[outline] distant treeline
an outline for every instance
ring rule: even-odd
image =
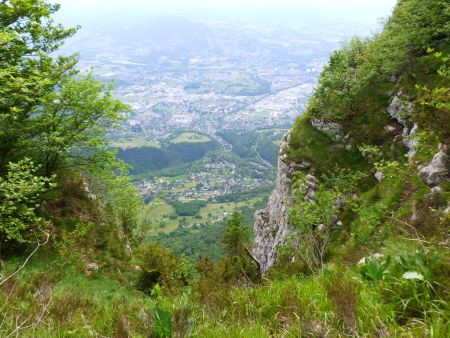
[[[251,191],[245,192],[240,192],[232,193],[220,196],[216,198],[216,202],[220,203],[237,202],[245,201],[253,198],[266,195],[268,196],[274,187],[272,185],[268,186],[265,185],[257,188]]]
[[[223,235],[226,225],[226,220],[212,224],[206,223],[201,223],[188,228],[181,227],[171,232],[166,234],[162,232],[148,239],[157,241],[161,245],[172,250],[179,256],[185,256],[189,261],[196,262],[206,256],[213,260],[217,260],[224,256],[224,248],[222,242]],[[252,233],[253,219],[255,211],[265,207],[267,203],[267,195],[266,197],[257,200],[253,203],[251,203],[238,209],[244,217],[244,221],[245,227]],[[200,201],[192,201],[195,202],[202,202]]]
[[[222,243],[221,243],[225,226],[224,221],[216,224],[204,224],[187,228],[179,228],[167,234],[161,233],[158,235],[151,238],[163,246],[170,249],[179,256],[186,256],[190,261],[195,262],[206,256],[213,260],[218,260],[224,255],[224,249]]]
[[[206,201],[200,200],[192,200],[194,201],[185,202],[175,201],[171,204],[175,209],[176,214],[179,216],[194,216],[198,214],[201,208],[206,206],[207,205]]]
[[[279,148],[274,142],[277,138],[267,132],[263,133],[255,131],[224,131],[219,134],[222,138],[233,146],[233,152],[242,158],[253,158],[259,156],[266,161],[273,165],[277,165],[277,160]]]
[[[131,174],[135,175],[150,171],[159,170],[178,165],[193,162],[203,157],[208,152],[218,149],[218,144],[214,141],[207,141],[209,142],[191,143],[174,143],[161,148],[151,147],[144,147],[124,149],[119,149],[117,157],[121,159],[132,166]]]

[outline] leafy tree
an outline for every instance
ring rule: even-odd
[[[418,57],[425,55],[428,48],[440,51],[448,46],[450,35],[450,4],[445,1],[402,0],[398,2],[391,17],[385,22],[383,32],[375,35],[371,40],[352,39],[339,50],[334,52],[319,79],[318,87],[309,104],[308,110],[313,116],[331,120],[345,120],[349,119],[376,107],[382,99],[380,94],[373,89],[386,87],[386,92],[390,89],[389,84],[393,87],[392,82],[397,80],[402,73],[415,78]]]
[[[0,178],[5,196],[1,204],[4,221],[2,220],[2,236],[6,239],[10,238],[21,243],[34,236],[33,228],[46,223],[34,216],[39,203],[36,196],[45,189],[50,187],[51,178],[60,169],[74,168],[79,171],[83,182],[93,178],[97,180],[92,186],[101,190],[101,194],[95,196],[114,206],[112,214],[129,238],[136,223],[140,200],[138,192],[124,175],[115,176],[117,172],[124,172],[124,166],[115,157],[115,153],[109,150],[104,137],[106,132],[119,124],[128,107],[119,101],[112,98],[112,85],[100,82],[90,73],[82,76],[76,68],[77,55],[55,57],[55,52],[65,40],[76,32],[77,28],[67,29],[53,22],[52,16],[60,7],[41,0],[11,0],[0,2]],[[26,184],[35,191],[36,195],[25,189]],[[46,181],[38,175],[38,171],[47,176]],[[29,157],[36,165],[31,168]],[[17,196],[13,194],[11,189],[17,189]],[[7,165],[11,162],[16,165]]]
[[[420,107],[414,117],[425,127],[426,127],[433,131],[438,131],[444,139],[450,137],[450,132],[448,126],[450,123],[450,54],[448,55],[441,52],[435,52],[432,48],[427,51],[432,54],[434,52],[433,56],[439,63],[439,67],[437,71],[438,78],[430,89],[427,85],[416,85],[416,87],[419,91],[419,95],[417,102],[420,106]]]
[[[309,191],[305,175],[300,173],[296,175],[293,187],[294,191],[295,202],[289,211],[289,219],[290,223],[297,231],[296,238],[291,239],[290,247],[294,247],[293,256],[300,256],[311,272],[322,269],[324,263],[326,250],[330,240],[330,234],[340,212],[344,205],[353,203],[350,196],[355,189],[358,183],[365,175],[359,172],[353,172],[349,170],[337,170],[336,172],[328,174],[323,183],[318,183],[317,188],[314,192],[313,197],[308,195]]]
[[[355,109],[355,99],[364,80],[358,72],[360,66],[363,62],[362,56],[370,41],[354,38],[332,54],[319,79],[318,87],[310,103],[309,108],[313,115],[330,119],[344,119],[353,113]]]
[[[47,176],[51,175],[61,162],[70,166],[87,164],[94,165],[105,162],[105,158],[98,156],[99,151],[105,151],[108,144],[104,137],[108,129],[117,126],[122,119],[121,114],[128,111],[128,107],[118,100],[113,99],[111,94],[112,86],[103,83],[95,79],[92,74],[76,78],[68,78],[61,80],[59,91],[54,91],[44,96],[41,104],[33,115],[31,122],[36,126],[40,133],[36,136],[38,148],[37,152],[42,162]]]
[[[47,222],[37,215],[36,210],[40,203],[39,198],[48,188],[54,186],[51,178],[37,176],[36,173],[38,169],[31,160],[25,159],[17,163],[10,163],[8,166],[8,171],[5,177],[0,177],[0,250],[7,243],[22,243],[31,241],[39,238],[45,230]]]
[[[299,247],[297,251],[308,266],[311,272],[322,268],[324,261],[324,256],[325,250],[329,242],[329,234],[338,212],[338,200],[342,193],[336,189],[329,189],[323,184],[315,191],[312,202],[308,199],[306,199],[308,191],[305,178],[301,176],[297,178],[294,186],[296,203],[291,207],[289,215],[289,220],[293,227],[297,229],[299,238],[298,241]]]
[[[383,32],[375,36],[364,54],[365,61],[360,73],[370,74],[371,79],[379,79],[385,81],[389,81],[393,76],[396,77],[404,72],[413,73],[412,69],[416,64],[416,58],[426,54],[427,48],[433,48],[445,46],[445,39],[448,43],[450,28],[450,5],[447,1],[400,0],[395,8],[392,15],[385,23]]]
[[[50,16],[59,9],[59,5],[49,4],[40,0],[11,0],[0,2],[0,162],[0,173],[4,173],[8,162],[30,154],[29,148],[33,143],[36,129],[30,118],[42,101],[43,97],[57,88],[61,79],[75,74],[74,66],[76,62],[76,56],[52,58],[52,54],[63,42],[66,38],[71,36],[76,32],[76,28],[65,29],[60,25],[55,25]]]
[[[55,5],[39,0],[13,0],[0,2],[0,158],[0,174],[4,171],[8,162],[20,159],[25,156],[32,157],[37,163],[41,163],[46,176],[50,177],[61,163],[71,166],[102,163],[108,153],[98,155],[107,148],[103,137],[107,129],[116,126],[121,119],[121,113],[128,111],[127,106],[112,98],[111,91],[112,87],[96,80],[91,74],[80,76],[76,67],[77,55],[54,57],[54,52],[63,44],[64,40],[74,34],[78,28],[66,29],[54,23],[51,16],[59,9],[59,5]]]
[[[138,227],[139,221],[139,215],[142,205],[142,199],[138,189],[133,184],[129,176],[125,174],[118,175],[118,176],[106,174],[101,180],[107,191],[103,192],[104,198],[109,205],[112,213],[115,217],[124,233],[128,239],[133,240],[134,230]]]

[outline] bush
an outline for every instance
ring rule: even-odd
[[[156,243],[152,242],[139,248],[137,254],[139,258],[142,270],[139,277],[137,284],[138,289],[148,294],[150,294],[155,285],[159,285],[167,290],[174,290],[180,287],[187,285],[191,278],[192,271],[192,267],[187,261],[178,259],[174,253],[168,249],[162,247]]]
[[[383,288],[387,299],[394,304],[397,317],[397,320],[401,322],[409,318],[430,318],[434,313],[442,311],[447,305],[443,300],[441,292],[443,287],[438,281],[434,271],[439,271],[442,267],[441,258],[435,253],[430,252],[426,253],[422,248],[412,253],[406,253],[397,256],[388,276],[383,284]]]
[[[374,282],[373,287],[378,287],[382,292],[386,302],[392,304],[396,319],[399,323],[403,323],[412,318],[430,319],[437,313],[441,312],[445,309],[446,305],[444,301],[442,292],[443,286],[440,282],[438,274],[440,270],[447,270],[442,264],[442,260],[437,253],[431,253],[431,249],[427,254],[423,249],[410,253],[402,253],[394,257],[392,260],[390,255],[385,260],[372,257],[366,258],[364,262],[360,267],[360,271],[363,277],[368,280]]]
[[[10,163],[8,166],[8,172],[4,178],[0,176],[0,247],[4,248],[6,243],[21,243],[37,241],[45,234],[45,229],[47,222],[37,216],[37,208],[40,203],[40,197],[48,188],[53,186],[52,179],[46,177],[42,177],[35,175],[38,169],[31,160],[25,159],[17,163]]]

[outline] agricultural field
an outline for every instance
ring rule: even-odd
[[[216,223],[221,221],[234,211],[240,209],[250,206],[261,200],[262,199],[257,197],[248,200],[239,202],[217,203],[207,203],[205,207],[200,208],[199,212],[192,216],[181,216],[177,215],[175,208],[166,201],[159,199],[148,205],[144,206],[141,215],[144,224],[140,232],[145,237],[155,235],[159,233],[169,233],[181,227],[188,228],[198,224],[207,224]]]
[[[256,96],[266,94],[270,92],[271,84],[268,82],[258,78],[250,76],[243,76],[241,77],[230,77],[229,79],[225,79],[221,81],[193,82],[185,86],[184,89],[187,93],[194,94],[198,94],[213,93],[226,95],[247,96]]]
[[[172,138],[171,143],[199,143],[208,142],[212,140],[206,135],[190,132],[185,132],[178,135],[173,139]]]
[[[126,149],[145,147],[160,148],[161,148],[161,145],[157,143],[144,140],[142,139],[132,138],[130,139],[121,139],[111,142],[111,146],[115,148]]]

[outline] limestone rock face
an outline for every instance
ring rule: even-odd
[[[283,153],[288,144],[287,137],[281,142],[280,154],[278,160],[277,176],[275,187],[269,199],[267,208],[259,210],[255,213],[254,233],[255,233],[255,246],[253,254],[260,263],[261,269],[263,273],[274,264],[276,256],[276,247],[284,242],[290,232],[290,228],[287,218],[288,207],[292,204],[292,181],[295,168],[286,163],[286,159]]]
[[[327,134],[328,135],[336,142],[347,141],[349,137],[349,135],[345,135],[343,134],[343,130],[341,125],[337,123],[325,121],[321,119],[313,118],[311,120],[311,125],[316,129]]]
[[[432,187],[437,186],[444,180],[449,179],[450,171],[450,159],[449,152],[446,146],[441,146],[440,150],[435,155],[430,163],[419,171],[419,177],[427,184]]]
[[[312,126],[316,129],[325,132],[339,133],[342,131],[342,127],[337,123],[330,122],[326,122],[320,119],[314,118],[312,118],[311,121]]]
[[[401,99],[401,92],[394,97],[389,106],[387,110],[388,114],[403,126],[403,131],[402,135],[404,143],[409,150],[408,154],[408,158],[410,162],[415,155],[417,151],[417,141],[415,138],[418,128],[417,124],[409,125],[407,121],[402,115],[405,113],[409,114],[414,108],[413,104],[407,101]]]
[[[405,119],[401,116],[403,111],[408,113],[412,111],[413,107],[413,105],[409,102],[405,101],[400,98],[401,96],[401,92],[393,98],[388,108],[388,111],[389,115],[403,125],[407,125]]]
[[[291,163],[287,163],[286,155],[284,153],[288,145],[289,134],[282,140],[278,162],[277,175],[275,187],[269,199],[267,208],[260,210],[255,213],[254,233],[255,235],[255,246],[253,252],[254,257],[259,261],[262,274],[275,263],[277,254],[277,246],[284,243],[288,236],[292,231],[288,221],[288,216],[289,208],[293,202],[292,186],[293,182],[294,174],[297,170],[305,170],[309,169],[309,163],[304,162],[299,164]],[[312,196],[316,187],[317,180],[313,175],[308,175],[308,197]]]

